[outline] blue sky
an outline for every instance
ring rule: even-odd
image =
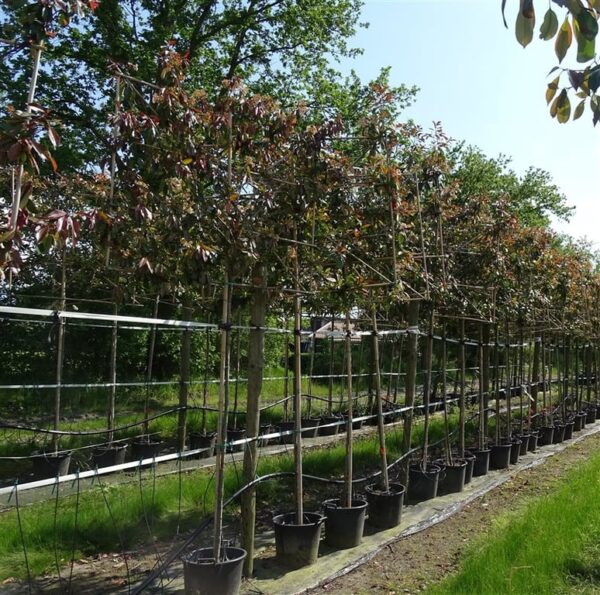
[[[553,42],[544,42],[535,37],[533,43],[525,49],[518,44],[512,32],[519,0],[508,0],[507,15],[509,30],[504,28],[500,12],[500,0],[366,0],[361,19],[371,24],[356,35],[355,46],[364,48],[364,54],[351,62],[342,64],[343,70],[352,66],[365,81],[374,78],[382,66],[392,66],[391,80],[393,84],[417,85],[420,89],[416,104],[404,114],[427,128],[434,121],[441,121],[445,130],[450,136],[478,146],[491,157],[502,153],[512,158],[515,171],[521,173],[531,165],[547,170],[577,210],[569,224],[558,224],[556,228],[577,237],[585,236],[600,248],[600,202],[597,195],[600,184],[600,126],[594,128],[587,110],[579,121],[561,125],[549,116],[545,98],[548,71],[556,64]],[[537,30],[547,7],[547,2],[537,0]]]

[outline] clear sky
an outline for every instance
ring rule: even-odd
[[[427,128],[434,121],[441,121],[447,135],[480,147],[489,156],[504,154],[513,158],[513,169],[521,174],[530,165],[546,169],[577,210],[570,222],[555,227],[576,237],[586,236],[600,249],[600,125],[594,129],[588,110],[579,121],[560,124],[549,115],[545,100],[548,71],[556,64],[553,43],[537,39],[537,32],[547,6],[544,0],[536,2],[538,11],[535,40],[524,50],[514,38],[514,22],[519,0],[507,0],[508,31],[502,24],[499,0],[366,0],[361,19],[370,23],[369,29],[360,30],[355,39],[355,46],[364,48],[364,54],[341,68],[353,67],[364,81],[373,79],[382,66],[392,66],[391,84],[417,85],[420,89],[416,103],[404,114]]]

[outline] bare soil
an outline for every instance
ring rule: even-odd
[[[478,499],[450,518],[419,533],[400,539],[380,552],[371,560],[348,574],[311,591],[310,595],[321,595],[328,593],[357,595],[379,593],[388,595],[420,593],[430,585],[441,580],[456,570],[466,549],[490,530],[496,518],[525,505],[532,499],[552,492],[554,486],[573,468],[600,450],[600,434],[595,434],[550,457],[538,467],[523,471],[507,482]]]

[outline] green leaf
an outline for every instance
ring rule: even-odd
[[[561,63],[572,43],[573,33],[571,25],[567,16],[564,21],[556,38],[555,47],[555,52],[559,61]]]
[[[578,39],[578,43],[577,60],[580,63],[584,63],[594,59],[596,54],[595,49],[595,40],[589,40],[582,37]]]
[[[599,27],[596,19],[589,10],[583,9],[575,17],[576,22],[579,27],[582,36],[586,39],[591,41],[595,39],[598,33]]]
[[[582,115],[584,111],[585,107],[585,100],[584,98],[577,106],[574,112],[573,119],[573,121],[579,119]]]
[[[571,107],[569,98],[566,89],[563,89],[557,98],[556,114],[557,120],[561,123],[565,123],[569,120],[571,112]]]
[[[558,31],[559,24],[557,15],[550,7],[545,15],[544,20],[542,24],[540,29],[540,33],[539,38],[545,40],[549,40],[553,38]]]
[[[591,40],[582,34],[581,27],[581,23],[578,17],[573,20],[575,38],[577,41],[577,62],[584,63],[590,61],[595,57],[595,36]],[[581,11],[587,13],[587,11]]]
[[[586,87],[594,94],[600,87],[600,66],[596,66],[590,69],[589,69],[584,79]]]
[[[546,98],[547,104],[549,104],[555,96],[558,86],[560,78],[560,74],[559,76],[555,78],[552,82],[548,84],[548,87],[546,93]]]
[[[532,41],[535,24],[535,17],[526,18],[520,10],[516,20],[515,29],[515,34],[518,42],[525,48]]]

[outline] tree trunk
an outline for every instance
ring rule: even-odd
[[[111,444],[114,438],[115,416],[116,399],[117,361],[118,335],[118,324],[113,320],[111,336],[110,363],[110,369],[109,373],[110,379],[110,389],[108,402],[107,415],[108,443]],[[115,302],[113,312],[115,316],[118,314],[118,307]]]
[[[347,410],[346,433],[346,448],[345,471],[345,487],[344,492],[345,500],[344,504],[348,507],[352,506],[353,488],[352,484],[353,472],[353,450],[352,446],[353,426],[353,399],[352,376],[352,349],[350,325],[350,312],[346,311],[346,336],[345,340],[346,360],[347,390]]]
[[[301,409],[302,405],[301,398],[302,394],[301,341],[301,309],[300,290],[299,245],[295,243],[294,276],[295,287],[294,300],[294,392],[293,396],[294,400],[294,448],[295,476],[296,480],[295,487],[296,515],[296,521],[298,525],[303,525],[303,485],[302,462]],[[294,229],[294,242],[298,241],[297,229]]]
[[[258,460],[257,453],[257,440],[260,424],[260,401],[264,372],[264,330],[267,305],[266,272],[264,266],[257,265],[254,272],[250,318],[251,329],[249,334],[248,351],[248,381],[247,386],[246,425],[247,437],[252,440],[246,443],[243,465],[243,480],[246,485],[256,478]],[[241,497],[241,514],[242,522],[241,543],[247,554],[244,564],[244,573],[246,577],[251,577],[253,573],[254,545],[256,513],[256,491],[254,487],[245,491]]]
[[[459,425],[458,448],[459,456],[464,458],[465,444],[465,423],[466,413],[465,394],[466,372],[465,341],[465,323],[464,318],[461,318],[460,323],[459,363],[460,373],[459,402]]]
[[[215,561],[220,561],[221,557],[222,526],[223,518],[224,478],[224,462],[227,437],[227,425],[229,398],[230,350],[230,323],[231,301],[228,272],[224,276],[222,303],[222,310],[220,338],[220,376],[219,389],[217,442],[215,468],[215,497],[214,520],[213,555]]]
[[[178,424],[177,441],[177,447],[179,452],[183,452],[185,448],[188,413],[188,400],[191,375],[190,371],[191,347],[192,334],[190,329],[186,328],[182,333],[181,337],[180,352],[180,371]],[[188,299],[186,296],[182,314],[184,320],[190,320],[192,312],[191,306]]]
[[[147,435],[149,430],[149,408],[150,386],[152,379],[153,364],[157,330],[156,325],[152,325],[150,333],[150,342],[148,350],[148,355],[146,375],[146,387],[144,405],[144,416],[143,433]],[[153,314],[153,318],[157,320],[160,295],[157,294],[154,305]]]
[[[64,353],[65,325],[65,318],[59,317],[57,321],[58,326],[57,335],[57,348],[56,367],[55,374],[56,384],[54,406],[54,418],[53,429],[58,432],[60,425],[61,396]],[[63,312],[66,308],[66,246],[63,246],[61,253],[61,276],[59,310]],[[52,439],[52,450],[57,453],[59,446],[59,434],[53,434]]]
[[[381,490],[385,492],[389,491],[389,484],[387,464],[387,456],[385,438],[381,389],[380,361],[379,356],[379,340],[375,307],[373,305],[372,314],[372,331],[373,335],[372,348],[372,359],[374,374],[374,386],[377,411],[378,432],[381,476],[381,480],[380,484]]]
[[[431,381],[432,373],[433,335],[434,331],[434,307],[432,303],[432,309],[430,315],[429,326],[427,340],[424,366],[425,368],[425,373],[423,389],[424,423],[424,432],[422,456],[422,469],[426,470],[429,444],[430,408]]]
[[[403,428],[403,454],[408,453],[411,447],[415,397],[416,389],[417,366],[418,354],[418,330],[420,302],[415,300],[408,303],[407,323],[409,330],[407,352],[407,356],[405,390],[405,405],[408,409],[405,414]],[[404,485],[408,484],[409,457],[406,457],[401,468],[401,480]]]

